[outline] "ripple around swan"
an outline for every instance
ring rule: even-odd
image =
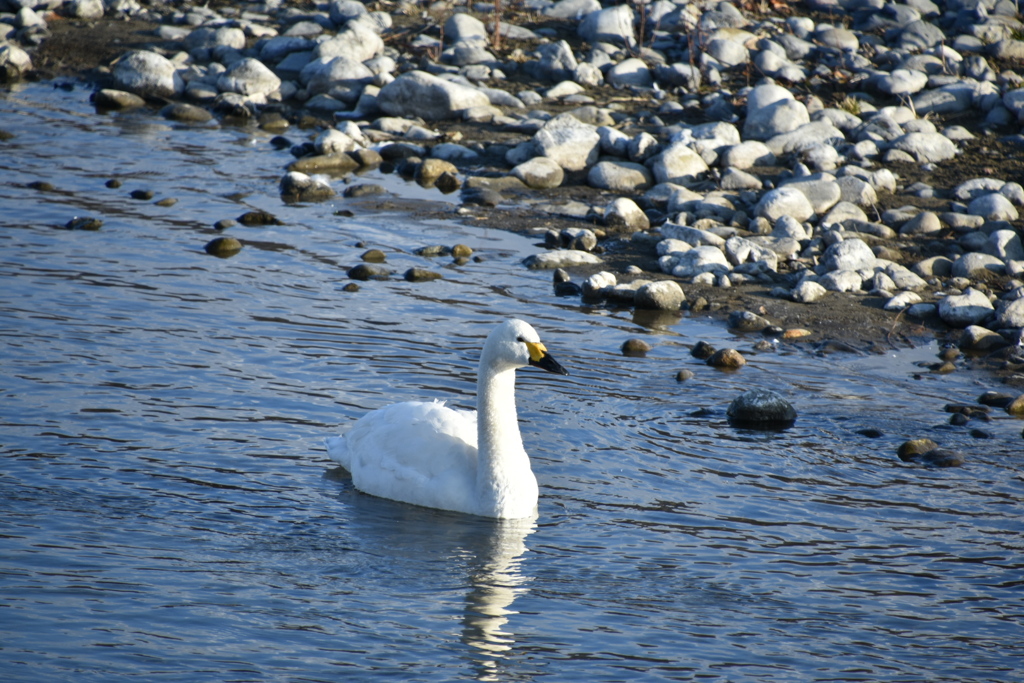
[[[354,219],[334,215],[341,201],[309,206],[282,206],[271,189],[289,155],[265,150],[266,136],[253,128],[178,128],[139,112],[101,117],[89,112],[85,94],[33,85],[0,98],[0,128],[16,133],[0,157],[0,345],[0,462],[0,678],[11,681],[224,680],[516,680],[1009,681],[1019,678],[1022,563],[1020,422],[994,415],[983,441],[945,423],[944,403],[974,400],[989,380],[966,373],[921,376],[916,363],[934,358],[934,346],[878,356],[815,356],[796,346],[755,354],[750,338],[732,336],[716,322],[692,317],[653,331],[635,324],[628,311],[589,309],[553,296],[547,275],[520,268],[533,241],[501,231],[359,211]],[[519,376],[519,417],[541,486],[539,518],[525,523],[501,523],[405,506],[364,496],[327,460],[320,442],[366,411],[397,400],[434,397],[472,407],[478,347],[496,320],[513,315],[530,319],[571,375],[562,379],[524,369]],[[752,385],[773,387],[793,400],[801,416],[783,433],[731,428],[724,410],[737,393]],[[371,282],[345,293],[346,271],[364,249],[357,242],[385,248],[396,273],[415,265],[444,271],[445,280],[427,284]],[[286,225],[232,229],[248,246],[225,261],[202,253],[214,222],[257,207],[274,212]],[[902,439],[923,434],[970,454],[963,469],[933,470],[901,463],[893,454]],[[739,373],[716,372],[689,356],[689,346],[701,339],[742,349],[751,363]],[[419,245],[469,243],[484,259],[461,266],[412,254]],[[622,357],[622,340],[647,333],[656,348],[644,359]],[[143,185],[179,200],[172,210],[126,197]],[[98,233],[57,230],[76,213],[103,217]],[[25,184],[40,179],[55,183],[58,192],[32,192]],[[673,379],[683,366],[696,372],[687,383]],[[115,175],[126,182],[117,192],[102,185]]]

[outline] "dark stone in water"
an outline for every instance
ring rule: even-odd
[[[233,237],[218,237],[205,244],[204,249],[208,254],[222,258],[227,258],[236,254],[242,249],[242,245],[240,241]]]
[[[120,188],[123,182],[118,179],[114,178],[115,179],[109,179],[105,184],[106,188],[115,189]]]
[[[421,268],[414,267],[408,269],[404,274],[404,280],[411,282],[425,282],[439,279],[443,279],[443,275],[434,271]]]
[[[706,342],[700,341],[691,349],[691,355],[697,359],[706,360],[712,356],[717,351],[714,347]]]
[[[727,414],[731,423],[741,427],[763,429],[779,429],[791,426],[797,418],[797,413],[794,407],[778,393],[768,389],[756,388],[745,392],[732,401],[728,409]]]
[[[879,438],[885,435],[881,430],[874,428],[865,428],[863,429],[855,430],[855,433],[859,434],[868,438]]]
[[[214,228],[221,231],[227,229],[236,225],[238,223],[233,219],[223,219],[218,221],[214,224]]]
[[[342,195],[347,198],[356,198],[384,194],[386,191],[384,187],[378,184],[368,183],[353,185],[346,188]]]
[[[237,221],[244,225],[251,227],[255,226],[278,225],[284,224],[272,214],[262,210],[254,210],[241,215]]]
[[[75,217],[65,224],[65,228],[69,230],[75,230],[94,231],[99,230],[102,225],[102,221],[92,217]]]
[[[485,188],[475,188],[471,189],[464,189],[462,193],[462,204],[477,205],[488,207],[495,207],[501,204],[505,199],[499,192]]]
[[[770,326],[769,321],[764,318],[749,311],[734,311],[729,315],[728,322],[728,328],[742,332],[761,332]]]
[[[317,154],[316,145],[312,142],[304,142],[291,147],[290,152],[295,158],[300,158]]]
[[[292,147],[293,143],[285,136],[278,135],[273,137],[270,141],[271,146],[278,150],[285,149]]]
[[[52,192],[56,190],[55,186],[48,182],[44,181],[34,181],[27,184],[28,188],[39,191],[46,192]]]
[[[955,467],[963,465],[966,460],[965,456],[959,452],[951,449],[941,448],[937,448],[921,455],[919,461],[927,465],[937,467]]]
[[[352,283],[347,283],[343,288],[342,286],[342,291],[352,293],[360,291],[360,286],[354,282]]]
[[[204,108],[186,103],[176,102],[163,107],[160,111],[160,115],[167,119],[187,123],[206,123],[212,120],[212,114]]]
[[[444,194],[450,194],[458,190],[461,186],[461,182],[456,175],[449,172],[442,173],[435,181],[434,185],[438,190]]]
[[[966,425],[969,421],[969,417],[963,413],[955,413],[950,417],[949,424],[956,426],[961,426]]]
[[[390,275],[390,271],[379,266],[363,263],[350,268],[347,274],[350,279],[363,281],[372,280],[384,280],[388,279]]]
[[[938,444],[930,439],[923,438],[906,441],[897,449],[897,455],[901,460],[906,462],[915,460],[925,453],[938,448]]]
[[[633,338],[627,340],[623,343],[621,348],[623,355],[633,357],[645,357],[646,355],[653,347],[642,339]]]
[[[723,349],[717,351],[705,361],[710,366],[725,369],[738,369],[746,364],[745,358],[736,349]]]
[[[683,382],[693,378],[695,375],[691,370],[687,369],[682,369],[677,372],[676,377],[677,382]]]
[[[994,391],[987,391],[977,398],[977,403],[990,407],[1004,409],[1014,401],[1015,396],[1006,393]]]
[[[383,263],[386,259],[386,255],[381,249],[369,249],[361,255],[361,259],[365,262],[376,263]]]
[[[146,201],[151,200],[155,195],[154,191],[138,189],[134,190],[130,193],[130,197],[137,200]]]

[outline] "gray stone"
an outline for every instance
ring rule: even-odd
[[[542,10],[544,15],[556,19],[578,20],[590,14],[602,10],[599,0],[560,0],[552,5],[547,6]]]
[[[953,262],[949,258],[942,256],[936,256],[925,259],[914,265],[912,269],[915,273],[924,278],[937,277],[947,277],[951,275]]]
[[[727,414],[731,423],[747,428],[766,429],[778,429],[787,427],[793,424],[797,417],[797,412],[790,403],[777,393],[768,389],[759,388],[746,391],[731,402]]]
[[[444,24],[444,37],[452,43],[470,40],[488,40],[488,35],[486,27],[482,21],[466,13],[459,12],[451,16]]]
[[[361,63],[383,54],[384,50],[383,38],[368,23],[361,21],[348,22],[345,28],[332,37],[320,42],[314,50],[314,58],[343,56]]]
[[[826,296],[827,290],[820,284],[811,280],[804,279],[792,290],[791,296],[793,300],[800,303],[814,303]]]
[[[672,272],[675,277],[689,278],[705,273],[724,274],[730,270],[729,264],[722,250],[716,247],[708,246],[699,246],[680,254]]]
[[[254,95],[266,96],[278,91],[281,85],[281,79],[260,61],[252,58],[243,58],[229,67],[225,73],[221,75],[217,82],[218,88],[223,92],[232,92],[247,96]]]
[[[957,345],[960,350],[965,351],[973,351],[986,352],[996,350],[1008,346],[1007,340],[999,334],[980,325],[968,325],[963,331]]]
[[[955,157],[957,149],[953,142],[939,133],[922,133],[917,132],[906,134],[895,139],[891,145],[895,149],[910,154],[920,163],[946,161]]]
[[[921,303],[922,299],[916,292],[908,291],[903,291],[890,298],[883,307],[884,310],[897,312],[905,310],[914,305]]]
[[[899,231],[900,235],[909,236],[915,236],[931,234],[942,231],[942,226],[939,218],[935,213],[928,211],[922,211],[909,220],[901,226]]]
[[[783,99],[758,109],[748,115],[744,123],[743,138],[755,140],[768,140],[779,135],[790,132],[811,121],[805,105],[793,99]]]
[[[997,312],[994,327],[999,329],[1018,328],[1024,328],[1024,298],[1019,298],[1009,302],[1003,301],[998,302]]]
[[[982,195],[972,200],[968,206],[968,214],[981,216],[988,221],[1015,221],[1019,216],[1018,212],[1009,199],[997,192],[995,193]]]
[[[592,187],[619,192],[634,192],[646,189],[653,185],[653,175],[644,165],[623,161],[600,161],[592,167],[588,173],[588,184]]]
[[[876,80],[875,85],[878,90],[887,95],[898,97],[905,97],[921,91],[928,84],[928,76],[923,72],[904,69],[896,69],[888,74],[884,74]]]
[[[311,60],[302,68],[299,74],[299,79],[306,87],[309,95],[324,94],[337,87],[343,87],[360,88],[373,80],[373,72],[367,67],[359,62],[343,56],[323,57]]]
[[[1018,233],[1013,230],[1002,229],[994,231],[990,234],[986,251],[1005,262],[1010,261],[1017,261],[1024,260],[1024,246]]]
[[[953,262],[951,273],[952,277],[960,277],[971,278],[989,273],[1001,274],[1006,271],[1004,262],[996,256],[979,252],[971,252],[961,256]]]
[[[411,71],[403,74],[390,83],[382,87],[377,97],[377,104],[384,113],[394,116],[418,116],[428,121],[457,118],[461,116],[463,110],[477,106],[485,106],[489,104],[488,96],[473,88],[444,80],[422,71]]]
[[[592,44],[601,42],[630,47],[637,45],[634,29],[634,12],[630,4],[614,5],[614,6],[587,14],[580,23],[577,32],[580,37]]]
[[[538,156],[518,165],[512,169],[512,175],[520,180],[529,187],[537,189],[546,189],[559,187],[564,179],[564,172],[562,168],[556,161],[544,156]]]
[[[113,68],[112,73],[115,83],[118,87],[141,96],[174,97],[183,93],[185,85],[174,64],[163,56],[151,51],[130,51],[117,60]]]
[[[782,215],[790,216],[800,222],[806,221],[814,214],[814,210],[806,195],[797,189],[784,186],[765,193],[754,209],[754,214],[765,218],[773,222],[777,221]]]
[[[783,155],[810,149],[817,146],[835,144],[845,141],[844,133],[829,122],[823,120],[810,122],[800,126],[794,130],[771,137],[765,143],[776,157]]]
[[[635,299],[636,308],[672,311],[679,310],[685,300],[684,290],[674,281],[670,280],[661,280],[642,285],[636,292]]]
[[[721,151],[719,158],[720,165],[724,168],[735,168],[741,170],[746,170],[758,166],[773,166],[776,162],[776,157],[764,143],[759,141],[749,140],[729,147]]]
[[[852,238],[832,245],[827,248],[822,257],[821,263],[825,272],[837,270],[860,270],[873,268],[876,262],[876,258],[870,247],[860,239]]]
[[[832,271],[822,276],[818,283],[827,290],[839,292],[851,292],[860,290],[863,284],[863,280],[856,270],[841,269]]]
[[[952,327],[961,328],[978,324],[987,319],[993,312],[993,307],[984,293],[969,287],[962,295],[951,295],[944,298],[938,303],[938,313],[943,322]]]
[[[533,137],[533,143],[540,155],[551,158],[565,170],[574,171],[582,170],[594,164],[598,159],[600,147],[600,138],[595,127],[582,122],[570,114],[560,114],[547,122]]]
[[[842,192],[838,183],[830,176],[823,178],[800,179],[788,182],[781,187],[798,190],[806,196],[815,214],[823,214],[836,204],[842,197]]]
[[[0,46],[0,82],[11,82],[19,80],[25,77],[32,69],[32,63],[30,55],[19,47],[12,45],[4,44]]]
[[[641,59],[629,58],[610,68],[605,74],[605,81],[614,86],[633,86],[645,88],[650,87],[653,83],[653,78],[648,67]],[[617,7],[629,7],[624,4]]]
[[[603,262],[599,256],[581,250],[557,250],[533,255],[524,259],[524,264],[531,269],[546,269],[565,268],[599,264]]]
[[[699,154],[682,142],[672,144],[658,156],[651,169],[658,183],[674,183],[683,184],[694,181],[700,176],[708,171],[709,167]]]
[[[633,232],[647,230],[651,225],[646,215],[632,199],[620,197],[612,201],[610,205],[606,208],[604,217],[605,223],[611,227],[623,229]]]

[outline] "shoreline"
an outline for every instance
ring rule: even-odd
[[[799,243],[804,252],[779,259],[779,270],[764,277],[746,277],[737,269],[704,271],[697,277],[666,271],[656,251],[658,226],[678,225],[689,250],[729,235],[743,239],[772,238],[771,216],[758,233],[749,229],[759,217],[749,196],[726,220],[707,207],[709,197],[753,195],[754,200],[794,179],[794,169],[813,181],[829,174],[798,155],[781,156],[774,165],[751,168],[764,187],[725,191],[724,177],[734,170],[714,165],[683,184],[688,202],[671,197],[667,203],[642,188],[613,190],[591,187],[586,170],[566,170],[558,187],[543,189],[509,181],[508,151],[531,137],[526,128],[460,119],[425,121],[426,125],[442,135],[419,146],[427,148],[447,140],[482,154],[473,163],[452,159],[463,189],[463,205],[453,214],[416,201],[408,210],[413,216],[456,218],[545,238],[539,227],[556,231],[592,230],[598,235],[602,264],[565,267],[577,282],[602,271],[614,272],[619,286],[641,279],[674,280],[684,289],[688,313],[726,320],[731,312],[749,311],[784,329],[805,329],[810,333],[795,342],[869,353],[938,339],[941,346],[959,346],[964,352],[957,364],[990,369],[1006,384],[1024,386],[1024,376],[1011,329],[1003,330],[988,318],[986,343],[965,342],[963,328],[946,324],[936,313],[915,315],[912,304],[890,311],[883,310],[894,292],[878,287],[823,293],[821,301],[795,301],[791,291],[798,278],[817,284],[825,273],[806,275],[821,265],[827,240],[861,240],[889,262],[914,267],[918,259],[958,248],[971,231],[942,222],[940,229],[916,235],[887,227],[882,215],[910,207],[949,219],[958,209],[950,195],[961,181],[981,176],[1024,180],[1020,162],[1014,161],[1016,124],[994,128],[975,110],[933,116],[944,125],[994,131],[958,141],[957,157],[945,162],[864,162],[863,167],[892,171],[894,192],[878,192],[863,223],[826,234],[816,211],[808,224],[816,230]],[[72,78],[98,87],[117,85],[109,65],[129,50],[156,49],[173,55],[182,42],[159,37],[161,23],[137,18],[84,20],[51,16],[48,37],[32,51],[34,68],[26,77],[41,80]],[[672,97],[652,98],[650,89],[601,85],[584,88],[585,96],[621,130],[654,136],[661,149],[671,145],[664,132],[705,125],[693,120],[694,107],[663,110]],[[997,275],[987,270],[956,282],[949,274],[926,277],[924,304],[973,290],[988,298],[993,312],[1021,285],[1015,260],[1006,259],[1013,272]],[[269,101],[256,111],[288,121],[281,134],[299,144],[327,131],[347,117],[313,113],[297,101]],[[572,38],[570,22],[546,19],[532,24],[553,34],[540,42],[507,41],[506,53],[552,44],[551,40]],[[604,206],[622,198],[644,210],[646,226],[613,220]],[[396,13],[392,36],[422,34],[439,20],[417,25],[418,19]],[[475,178],[477,190],[499,181],[497,202],[466,202],[467,188]],[[581,97],[538,103],[553,117],[580,108]],[[519,73],[502,84],[510,90],[533,87],[537,92],[552,85]],[[742,72],[721,68],[726,84],[749,94],[762,75],[737,88]],[[1021,235],[1021,221],[1009,217],[988,219],[1000,230]],[[187,100],[186,96],[165,96],[146,94],[150,106]],[[811,87],[791,86],[803,101],[821,100]],[[849,102],[837,83],[827,84],[835,102]],[[397,156],[384,161],[398,171],[405,159]],[[934,371],[950,371],[949,364],[937,360]],[[734,94],[735,111],[743,114],[742,101]],[[372,208],[378,201],[369,198],[355,201]],[[690,219],[680,222],[672,204]],[[420,54],[416,63],[423,66],[432,61]],[[907,191],[925,182],[931,190]],[[406,144],[402,136],[390,136],[395,144]],[[575,202],[571,212],[561,213],[561,208]],[[578,39],[571,41],[578,50],[585,45]],[[250,37],[247,50],[258,42]]]

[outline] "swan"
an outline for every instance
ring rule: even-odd
[[[326,439],[328,455],[351,473],[355,488],[372,495],[422,506],[494,518],[515,519],[535,516],[539,489],[521,438],[515,404],[515,370],[530,364],[556,374],[569,374],[547,351],[534,328],[522,320],[510,319],[498,325],[485,340],[478,368],[476,412],[447,408],[443,402],[402,402],[372,411],[357,420],[346,434]]]

